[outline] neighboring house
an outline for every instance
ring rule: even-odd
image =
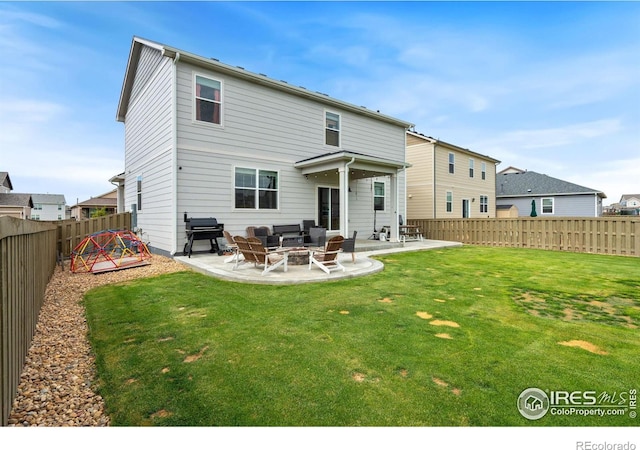
[[[186,239],[183,217],[214,217],[232,234],[244,234],[247,227],[280,224],[301,224],[303,220],[314,220],[334,234],[366,236],[373,231],[375,213],[378,225],[392,224],[392,240],[397,240],[397,215],[405,213],[405,132],[412,124],[363,107],[344,102],[323,94],[165,45],[134,37],[130,52],[116,117],[125,125],[124,203],[134,214],[132,226],[143,229],[154,251],[175,254],[182,251]]]
[[[627,195],[622,195],[620,202],[621,206],[625,208],[639,208],[640,206],[640,194],[625,194]]]
[[[602,200],[607,196],[601,191],[581,186],[532,171],[514,171],[512,167],[499,172],[496,177],[496,205],[506,205],[517,208],[519,217],[530,216],[532,211],[532,201],[535,202],[537,216],[588,217],[600,217],[603,212]]]
[[[33,207],[30,218],[33,220],[49,220],[47,221],[64,220],[66,217],[66,201],[64,195],[54,194],[32,194]]]
[[[115,189],[99,196],[90,198],[71,207],[71,218],[75,218],[77,220],[89,219],[94,212],[104,208],[107,214],[115,214],[117,209],[117,189]]]
[[[8,172],[0,172],[0,216],[5,215],[22,219],[26,219],[30,217],[31,209],[33,205],[31,194],[17,193],[12,193],[13,187]]]
[[[640,194],[626,194],[621,196],[620,202],[611,204],[605,208],[605,213],[612,215],[640,215]]]
[[[492,218],[496,216],[495,189],[496,165],[501,161],[412,131],[407,131],[407,162],[412,165],[407,170],[407,219],[454,218]]]

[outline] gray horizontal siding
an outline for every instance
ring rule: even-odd
[[[144,75],[140,78],[136,78],[136,83],[138,95],[130,101],[125,122],[125,209],[130,210],[132,204],[137,204],[137,178],[142,175],[142,210],[137,211],[137,227],[142,228],[151,246],[168,252],[172,252],[172,240],[171,219],[173,215],[171,204],[172,200],[172,163],[173,157],[172,119],[172,71],[171,60],[151,57],[141,58],[137,72]],[[154,55],[151,50],[148,55]]]
[[[306,178],[292,165],[297,161],[327,153],[345,150],[396,160],[404,160],[405,129],[360,115],[335,109],[330,109],[341,114],[341,149],[325,145],[324,119],[325,105],[238,79],[196,69],[195,72],[221,80],[223,84],[223,126],[193,123],[193,67],[179,63],[177,77],[178,167],[178,214],[179,244],[185,240],[184,232],[183,211],[194,217],[216,217],[231,234],[244,234],[247,226],[299,223],[306,219],[317,220],[317,186],[338,187],[338,176],[322,179]],[[236,166],[279,171],[279,210],[247,210],[234,208],[234,170]],[[351,183],[349,231],[358,230],[362,235],[373,230],[371,179]],[[381,214],[391,216],[391,211]],[[199,243],[205,249],[207,243]]]
[[[549,196],[531,197],[497,198],[496,204],[499,205],[515,205],[518,209],[518,215],[521,217],[526,216],[530,216],[531,210],[531,201],[535,198],[536,210],[537,216],[580,217],[596,217],[595,194],[588,194],[586,195]],[[542,214],[541,198],[554,198],[554,215]]]
[[[199,73],[223,80],[223,128],[193,122],[193,71],[191,66],[180,64],[178,72],[178,147],[188,146],[195,149],[244,148],[254,152],[266,151],[272,158],[293,162],[310,157],[340,150],[334,147],[324,145],[324,105],[242,80],[196,70]],[[404,160],[404,129],[357,114],[336,109],[342,116],[342,149],[392,159]]]

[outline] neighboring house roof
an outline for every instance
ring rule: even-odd
[[[64,195],[58,194],[32,194],[32,199],[34,203],[43,204],[66,204],[66,201]]]
[[[77,204],[77,206],[103,207],[111,207],[109,206],[115,207],[117,203],[117,199],[113,198],[105,198],[98,197],[83,201]]]
[[[640,200],[640,194],[624,194],[626,195],[622,195],[620,202],[621,203],[625,201],[632,200],[632,199],[639,200]]]
[[[5,206],[33,207],[33,203],[31,194],[19,193],[9,193],[5,194],[0,194],[0,205]]]
[[[388,116],[362,106],[357,106],[331,97],[325,94],[309,90],[301,86],[295,86],[286,82],[272,79],[263,74],[250,72],[241,67],[225,64],[213,58],[208,58],[200,56],[162,44],[134,36],[132,43],[117,111],[117,120],[124,122],[139,60],[143,46],[147,46],[160,51],[162,55],[171,58],[176,62],[184,62],[225,74],[237,77],[248,81],[331,106],[338,107],[362,115],[375,118],[379,120],[408,128],[413,127],[411,123]]]
[[[584,194],[595,194],[606,199],[606,195],[601,191],[568,182],[532,171],[524,171],[526,172],[505,173],[501,173],[496,176],[496,198],[511,197],[520,197],[548,195],[550,196]]]
[[[10,190],[14,190],[11,183],[8,172],[0,172],[0,185],[4,186]]]
[[[434,144],[440,145],[469,155],[487,160],[496,164],[502,162],[498,160],[489,156],[478,153],[441,140],[413,131],[407,131],[407,133],[418,138],[420,138]]]
[[[517,168],[513,166],[510,166],[506,168],[497,173],[499,174],[508,173],[523,173],[527,171]]]

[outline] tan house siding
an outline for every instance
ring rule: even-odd
[[[434,218],[434,187],[433,156],[434,146],[427,142],[407,138],[406,160],[412,164],[411,168],[407,169],[407,218]]]
[[[407,171],[407,219],[445,218],[463,218],[463,201],[468,204],[468,218],[491,218],[496,217],[495,185],[497,160],[447,143],[423,136],[417,136],[408,132],[406,160],[412,165]],[[454,173],[449,173],[449,157],[452,153],[454,160]],[[451,211],[447,211],[447,192],[451,193]],[[481,210],[482,199],[486,199],[486,212]],[[473,177],[470,176],[470,160],[473,160]],[[485,176],[482,178],[483,164]]]

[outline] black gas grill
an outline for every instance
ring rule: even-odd
[[[187,242],[184,247],[184,254],[190,257],[192,252],[193,242],[197,240],[209,240],[211,245],[211,253],[216,252],[220,255],[222,255],[222,251],[216,239],[223,237],[224,225],[217,222],[216,218],[187,218],[185,213],[185,225],[187,238]]]

